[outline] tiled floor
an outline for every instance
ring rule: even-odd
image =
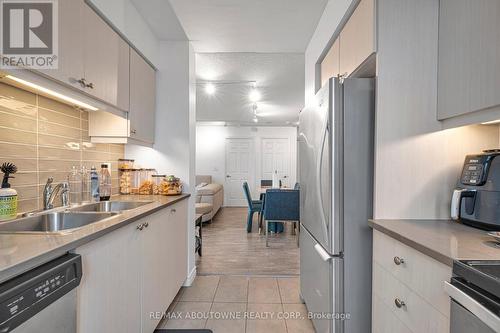
[[[196,262],[198,274],[216,274],[223,275],[227,274],[242,275],[265,275],[278,276],[299,274],[299,250],[296,244],[296,236],[291,234],[291,224],[287,224],[284,233],[270,235],[269,247],[265,247],[265,236],[258,233],[257,213],[255,215],[252,233],[246,233],[246,226],[247,208],[223,208],[215,217],[211,224],[205,223],[203,227],[203,257],[198,257]]]
[[[209,328],[215,333],[236,333],[240,332],[257,333],[261,332],[284,333],[302,333],[315,332],[311,322],[307,317],[307,311],[299,296],[299,277],[273,277],[224,275],[220,276],[210,275],[208,276],[198,276],[191,287],[182,288],[168,312],[166,321],[161,325],[165,328],[179,329],[184,328]]]

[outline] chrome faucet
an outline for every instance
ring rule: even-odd
[[[62,206],[69,206],[69,184],[66,182],[62,182],[52,187],[53,182],[53,178],[49,177],[44,188],[43,195],[44,210],[46,210],[54,208],[53,203],[57,195],[60,195],[61,201]]]

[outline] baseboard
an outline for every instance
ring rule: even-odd
[[[183,285],[184,287],[188,287],[192,285],[194,281],[195,277],[196,279],[197,271],[196,266],[193,267],[193,268],[186,279]]]

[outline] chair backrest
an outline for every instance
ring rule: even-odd
[[[262,179],[260,182],[260,184],[262,187],[266,187],[270,186],[268,187],[272,186],[272,180]]]
[[[284,189],[270,189],[266,191],[264,207],[264,217],[266,220],[279,221],[300,221],[300,209],[299,192],[298,190]]]
[[[294,186],[294,190],[300,190],[300,185],[297,181]]]
[[[243,182],[243,188],[247,202],[249,207],[252,207],[252,200],[248,184],[245,180],[245,182]]]

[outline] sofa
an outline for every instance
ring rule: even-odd
[[[223,204],[224,192],[222,184],[212,183],[212,176],[208,175],[196,175],[196,203],[195,205],[197,214],[203,214],[202,222],[211,222],[213,218],[219,210]]]

